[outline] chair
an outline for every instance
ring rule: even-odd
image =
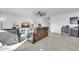
[[[69,35],[70,34],[69,25],[65,25],[67,26],[62,26],[61,31],[62,36],[64,34]]]

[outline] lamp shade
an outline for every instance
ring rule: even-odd
[[[4,21],[5,18],[1,16],[0,19],[0,21]]]

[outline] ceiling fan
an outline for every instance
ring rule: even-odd
[[[34,15],[38,16],[42,16],[40,17],[45,16],[46,16],[46,12],[42,11],[39,11],[37,9],[34,13],[33,11]]]

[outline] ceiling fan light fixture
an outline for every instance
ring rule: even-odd
[[[44,17],[42,16],[46,16],[46,12],[42,11],[39,11],[37,10],[33,12],[35,14],[33,15]]]

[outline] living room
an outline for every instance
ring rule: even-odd
[[[22,28],[28,28],[29,26],[29,29],[32,25],[34,28],[38,27],[43,29],[37,33],[40,33],[41,31],[41,34],[37,34],[36,33],[37,30],[35,31],[36,37],[37,38],[39,37],[39,40],[33,40],[30,42],[28,41],[27,43],[27,39],[25,39],[27,37],[22,37],[24,38],[25,42],[23,42],[23,39],[21,43],[22,44],[17,45],[17,49],[15,45],[15,47],[16,48],[11,50],[20,51],[30,51],[28,50],[32,51],[35,50],[35,51],[39,50],[37,51],[41,50],[40,51],[42,50],[43,51],[47,50],[45,51],[61,50],[79,50],[78,46],[74,46],[77,45],[78,45],[79,41],[78,39],[79,39],[78,37],[67,35],[61,35],[61,30],[62,26],[70,25],[68,26],[70,27],[74,27],[76,26],[77,28],[78,24],[70,24],[70,18],[73,17],[79,17],[79,9],[77,8],[0,8],[0,17],[1,17],[0,19],[3,19],[0,24],[1,24],[0,28],[2,29],[0,31],[4,31],[0,33],[3,37],[7,35],[8,34],[4,35],[5,33],[2,35],[3,32],[6,31],[10,32],[11,30],[11,32],[16,30],[17,28],[21,29]],[[11,41],[12,38],[17,39],[13,37],[15,37],[17,36],[10,33],[9,35],[11,36],[12,35],[14,36],[10,38],[6,44],[8,45],[11,44],[18,44],[19,42],[19,40],[16,40],[16,42],[13,40]],[[35,38],[34,36],[33,38],[34,35],[32,31],[29,32],[31,32],[30,36],[31,35],[30,39],[31,39]],[[5,44],[0,47],[4,48],[8,48],[7,47]],[[1,51],[4,50],[4,51],[7,49],[1,49]],[[28,31],[30,30],[28,29],[24,29]],[[49,45],[48,48],[45,46]],[[5,41],[6,43],[6,40],[3,40],[3,42]],[[66,34],[70,34],[68,33],[70,32],[66,33]],[[0,37],[1,41],[2,43],[2,40]],[[41,37],[43,36],[43,38],[40,38]],[[73,41],[75,42],[70,42]],[[37,35],[38,35],[37,37],[36,35]],[[33,43],[34,41],[34,45]],[[54,41],[55,40],[57,41]],[[53,48],[50,48],[51,47]],[[75,47],[77,48],[74,48]]]

